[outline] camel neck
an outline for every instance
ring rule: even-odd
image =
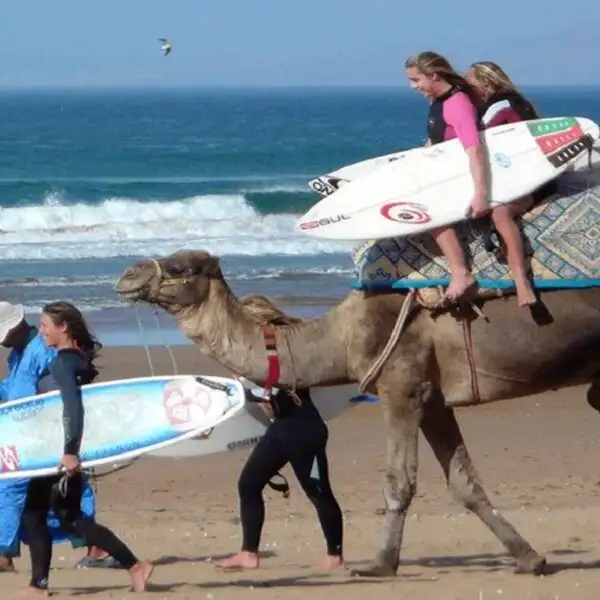
[[[246,310],[226,287],[214,285],[209,292],[208,297],[200,306],[183,309],[176,315],[182,331],[200,346],[201,350],[237,375],[243,376],[259,385],[263,384],[268,376],[269,369],[262,325]],[[280,362],[280,378],[277,383],[283,387],[308,387],[317,383],[329,382],[339,371],[339,365],[335,364],[336,356],[343,356],[343,352],[332,352],[331,344],[336,342],[329,334],[329,318],[326,316],[299,324],[274,327],[277,350]]]

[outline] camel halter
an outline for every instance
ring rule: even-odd
[[[173,372],[175,375],[179,374],[179,368],[171,347],[166,337],[165,331],[161,328],[158,313],[158,309],[154,306],[150,307],[154,317],[156,331],[161,338],[162,344],[167,351],[173,368]],[[151,355],[150,348],[137,303],[134,307],[135,316],[143,343],[145,353],[151,376],[156,375]],[[183,282],[184,284],[188,282],[188,278],[182,277],[167,277],[158,260],[151,258],[150,261],[155,267],[157,275],[157,281],[154,287],[169,285],[174,285]]]
[[[268,364],[268,375],[263,388],[265,401],[269,400],[272,394],[272,389],[279,380],[281,371],[275,331],[273,327],[267,325],[262,328]],[[190,278],[167,276],[157,259],[150,259],[157,272],[157,286],[173,285],[181,283],[187,284]],[[290,497],[290,486],[285,476],[278,471],[267,483],[270,488],[279,493],[286,499]],[[174,370],[174,374],[178,374],[178,366],[172,350],[160,325],[157,311],[154,306],[152,310],[155,318],[156,329],[162,335],[163,343],[170,357]],[[136,317],[144,343],[144,347],[152,377],[155,373],[149,347],[145,339],[145,333],[137,305],[136,307]],[[274,478],[280,478],[283,482],[276,482]],[[131,466],[136,458],[125,466]]]
[[[157,276],[157,286],[163,285],[175,285],[181,283],[186,284],[190,282],[190,278],[186,277],[181,277],[167,276],[164,270],[157,259],[151,258],[149,261],[153,264],[156,270]]]
[[[277,348],[277,344],[274,327],[266,325],[262,328],[268,364],[268,374],[264,386],[264,397],[268,400],[272,394],[272,390],[279,380],[281,371],[280,360]],[[188,283],[190,279],[186,277],[178,277],[168,276],[157,259],[151,258],[150,261],[155,267],[157,278],[153,287],[157,288],[171,285],[184,284]],[[178,375],[178,366],[170,346],[165,337],[164,332],[161,328],[158,317],[158,311],[153,307],[153,312],[155,319],[157,331],[161,332],[163,339],[163,343],[168,352],[174,369],[174,373]],[[149,346],[145,338],[145,333],[137,305],[136,308],[136,318],[144,343],[144,347],[147,359],[152,376],[155,375],[154,367],[151,358]]]
[[[156,376],[156,372],[154,366],[151,355],[150,347],[139,309],[139,305],[135,304],[134,309],[135,318],[139,329],[151,376]],[[91,482],[96,492],[97,490],[97,480],[126,469],[132,466],[142,455],[140,455],[98,474],[98,467],[89,470],[88,474],[91,476]],[[156,331],[161,338],[162,344],[167,351],[175,375],[179,374],[179,370],[177,362],[171,347],[167,339],[164,331],[160,324],[157,307],[150,307],[154,317]],[[187,278],[166,277],[164,271],[156,259],[149,259],[156,268],[158,277],[158,281],[156,285],[174,285],[180,282],[186,282]]]

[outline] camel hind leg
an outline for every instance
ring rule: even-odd
[[[445,406],[445,401],[442,392],[438,390],[433,392],[425,406],[421,427],[422,432],[430,445],[443,470],[449,487],[460,502],[469,510],[477,515],[506,548],[508,552],[517,562],[516,572],[539,574],[543,572],[546,562],[515,529],[493,506],[489,500],[469,455],[453,410]]]

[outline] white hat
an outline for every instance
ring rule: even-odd
[[[3,343],[6,339],[11,330],[15,328],[24,318],[24,310],[22,305],[18,304],[13,305],[7,302],[0,302],[0,343]]]

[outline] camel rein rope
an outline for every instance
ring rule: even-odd
[[[135,317],[141,337],[146,358],[150,373],[152,377],[156,376],[156,372],[152,358],[148,336],[141,317],[139,306],[136,304],[134,308]],[[114,465],[107,471],[100,473],[97,472],[97,468],[88,469],[86,472],[90,478],[95,491],[97,491],[97,481],[108,476],[124,470],[132,466],[141,456],[140,455],[118,465]],[[155,323],[155,329],[162,339],[162,344],[167,351],[173,368],[173,374],[179,374],[179,370],[176,358],[163,330],[160,325],[157,307],[152,307],[152,311]],[[156,268],[159,278],[159,282],[163,285],[172,285],[179,281],[174,278],[166,278],[162,269],[157,260],[150,259]]]
[[[359,387],[360,393],[365,393],[368,388],[379,374],[381,369],[389,358],[392,352],[396,346],[404,330],[405,325],[411,310],[415,294],[415,289],[411,288],[409,292],[405,298],[397,318],[395,325],[385,346],[375,361],[371,366],[360,382]]]

